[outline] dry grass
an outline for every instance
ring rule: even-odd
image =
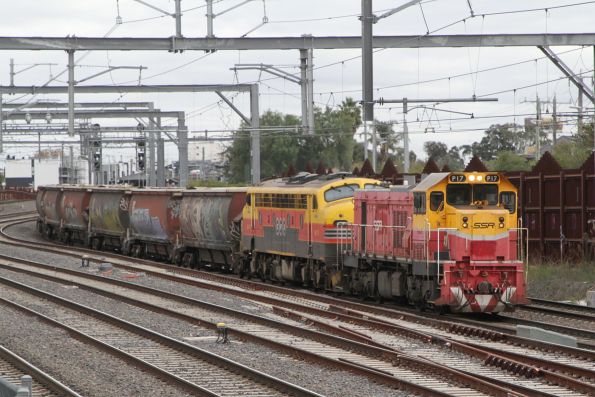
[[[528,275],[528,295],[531,296],[544,299],[576,301],[584,299],[588,290],[595,289],[595,263],[591,262],[573,263],[551,263],[534,264],[530,265]]]

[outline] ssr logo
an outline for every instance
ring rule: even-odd
[[[476,229],[484,229],[493,228],[495,227],[495,223],[486,223],[478,222],[473,224],[473,228]]]

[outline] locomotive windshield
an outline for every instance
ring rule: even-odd
[[[498,186],[494,184],[477,184],[473,185],[467,184],[449,184],[447,187],[447,203],[454,206],[459,206],[470,205],[474,202],[480,201],[483,202],[487,202],[487,205],[498,205]]]
[[[324,197],[327,202],[335,201],[344,198],[353,197],[356,190],[360,188],[358,184],[344,184],[346,185],[332,187],[324,193]]]

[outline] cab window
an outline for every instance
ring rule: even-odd
[[[355,190],[359,189],[359,185],[355,184],[348,184],[340,186],[332,187],[326,191],[325,190],[324,197],[325,201],[329,202],[354,196]]]
[[[471,205],[471,200],[472,192],[471,185],[467,184],[448,184],[447,187],[446,196],[448,204],[457,206],[464,205]]]
[[[437,211],[441,209],[441,207],[443,208],[444,195],[443,192],[432,192],[430,195],[430,207],[431,211]]]
[[[498,205],[498,186],[494,184],[477,184],[473,186],[473,201],[485,201],[489,205]]]
[[[514,213],[516,208],[516,194],[513,192],[503,192],[501,193],[500,194],[500,204],[505,208],[511,213]]]
[[[379,187],[379,184],[375,184],[367,183],[364,185],[364,189],[374,189]]]
[[[423,193],[414,193],[414,213],[417,214],[425,214],[426,212],[426,198],[425,193],[421,192]]]

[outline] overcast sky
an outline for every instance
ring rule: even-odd
[[[535,87],[520,88],[540,82],[557,79],[563,75],[537,48],[486,48],[477,49],[395,49],[376,51],[374,58],[375,96],[387,98],[418,98],[488,96],[499,98],[497,103],[440,105],[442,109],[475,114],[476,118],[443,112],[437,113],[420,110],[410,112],[411,147],[422,157],[423,141],[438,140],[451,145],[460,145],[482,139],[482,130],[495,123],[522,122],[526,114],[535,113],[535,105],[524,100],[534,100],[537,93],[542,99],[557,97],[561,111],[574,112],[578,91],[564,79]],[[550,8],[581,2],[557,0],[523,1],[501,0],[469,0],[476,18],[470,18],[471,11],[467,0],[429,0],[378,22],[374,27],[375,35],[423,35],[469,16],[466,20],[439,31],[435,34],[543,33],[592,33],[595,19],[595,2],[564,8]],[[220,51],[207,56],[201,52],[170,53],[166,52],[105,52],[77,53],[75,58],[85,55],[76,71],[76,80],[100,71],[107,65],[147,66],[141,77],[144,84],[205,84],[261,81],[261,113],[268,109],[300,115],[299,87],[295,84],[251,71],[235,73],[229,70],[236,63],[268,63],[286,67],[288,72],[298,72],[299,51]],[[57,0],[49,1],[22,0],[3,4],[0,36],[103,36],[114,27],[118,11],[124,22],[116,27],[109,37],[170,37],[174,32],[174,20],[133,0]],[[219,37],[239,37],[261,23],[265,14],[269,22],[248,36],[359,35],[362,28],[358,19],[361,3],[356,0],[254,0],[215,19],[215,35]],[[76,101],[152,101],[162,110],[186,111],[191,131],[235,129],[241,120],[213,93],[196,94],[144,94],[110,95],[76,95]],[[316,50],[315,55],[315,100],[318,106],[336,106],[346,97],[361,100],[361,62],[359,50]],[[54,75],[66,66],[66,54],[62,52],[38,51],[34,52],[2,51],[0,58],[0,84],[8,84],[9,59],[14,57],[17,71],[32,63],[57,63],[51,70]],[[187,37],[202,37],[206,35],[205,0],[183,0],[183,34]],[[593,70],[593,48],[552,47],[575,72]],[[39,85],[45,83],[50,75],[50,66],[41,66],[15,76],[16,85]],[[88,84],[138,83],[138,71],[118,70],[92,80]],[[400,130],[402,117],[400,106],[376,108],[376,119],[383,121],[392,120],[400,122],[394,129]],[[407,2],[402,0],[374,0],[376,14]],[[242,2],[238,0],[215,0],[215,13],[220,12]],[[234,95],[234,101],[244,112],[249,113],[248,94]],[[175,2],[168,0],[145,0],[158,7],[173,12]],[[532,12],[480,16],[496,12],[545,8],[551,9]],[[528,62],[487,72],[475,73],[484,69],[524,61]],[[101,124],[135,125],[136,121],[112,121]],[[10,148],[11,154],[25,155],[31,150]],[[175,148],[168,147],[167,160],[177,158]],[[66,95],[38,97],[66,101]],[[442,133],[423,134],[427,126]],[[543,112],[551,111],[551,105],[543,105]],[[573,132],[570,120],[565,132]],[[5,96],[4,101],[16,100]]]

